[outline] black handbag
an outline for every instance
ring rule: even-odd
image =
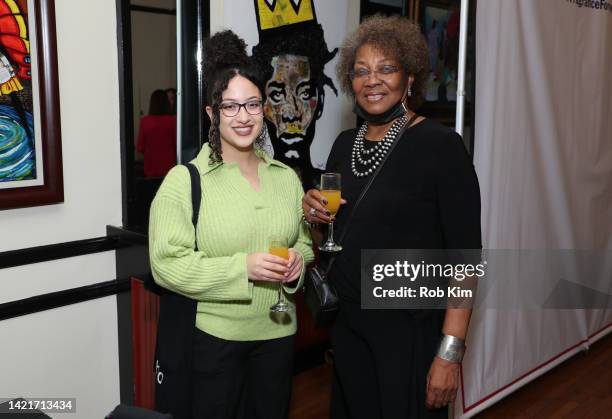
[[[329,260],[325,269],[315,265],[307,270],[304,281],[304,292],[306,304],[313,318],[316,327],[327,327],[331,325],[338,311],[339,299],[337,294],[328,276],[336,256],[332,256]],[[350,225],[350,221],[355,213],[357,208],[387,159],[393,150],[406,129],[410,126],[417,117],[416,112],[404,125],[400,130],[381,163],[371,176],[361,192],[347,219],[345,226],[337,243],[341,244],[347,232]]]
[[[328,270],[323,271],[320,267],[315,265],[307,270],[304,281],[304,298],[307,306],[313,318],[316,327],[325,327],[331,325],[337,312],[338,306],[338,297],[335,290],[330,282],[327,278]]]

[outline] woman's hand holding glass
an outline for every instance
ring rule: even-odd
[[[289,266],[291,261],[268,253],[252,253],[247,256],[247,274],[249,279],[257,281],[285,282],[287,279],[286,274],[290,273]]]
[[[316,224],[319,223],[329,224],[336,218],[326,207],[328,202],[324,195],[318,189],[310,189],[304,196],[302,200],[302,206],[305,219],[310,223]],[[346,200],[340,198],[340,205],[345,204]]]
[[[281,257],[286,257],[288,261],[288,265],[287,270],[284,274],[285,279],[278,284],[278,299],[276,303],[270,307],[271,312],[282,313],[290,311],[291,307],[286,303],[283,288],[283,283],[295,281],[300,276],[302,264],[302,257],[291,249],[284,248],[284,249],[271,246],[270,251],[272,253],[278,253],[282,252]]]
[[[303,260],[301,255],[292,249],[289,249],[289,260],[267,253],[252,253],[247,256],[247,272],[249,279],[257,281],[282,282],[287,283],[292,282],[298,279],[301,273],[303,265]]]
[[[270,307],[270,311],[278,313],[282,313],[290,311],[290,307],[285,300],[282,283],[293,281],[298,278],[301,271],[302,262],[301,261],[301,256],[297,255],[293,249],[289,249],[286,237],[275,235],[269,238],[269,252],[271,256],[282,258],[286,263],[286,269],[283,274],[283,278],[278,285],[278,299],[276,303]]]

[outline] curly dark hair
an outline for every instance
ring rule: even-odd
[[[253,48],[252,57],[266,82],[271,78],[274,71],[271,58],[282,55],[292,55],[308,57],[311,71],[311,77],[316,86],[318,95],[323,100],[319,100],[319,108],[315,117],[319,118],[323,110],[324,86],[329,86],[337,96],[337,90],[331,78],[324,74],[324,66],[333,59],[338,51],[338,47],[329,52],[324,36],[323,27],[319,24],[305,23],[307,24],[296,24],[276,29],[273,35],[264,36]]]
[[[338,78],[341,82],[341,89],[346,93],[353,96],[352,83],[349,73],[353,69],[357,52],[360,47],[366,44],[370,44],[387,56],[392,57],[398,61],[406,73],[413,75],[414,81],[411,88],[413,94],[408,99],[408,106],[414,110],[421,104],[424,98],[424,91],[429,67],[428,46],[419,26],[405,18],[397,15],[391,16],[385,16],[378,14],[364,19],[355,31],[346,38],[340,50],[339,62],[336,69]]]
[[[219,163],[223,161],[219,128],[220,114],[219,106],[222,100],[222,94],[227,88],[230,81],[235,77],[239,75],[247,79],[257,86],[260,92],[263,92],[261,74],[246,52],[246,42],[229,29],[215,34],[204,42],[204,70],[205,78],[203,87],[204,91],[205,105],[212,108],[211,125],[209,131],[208,142],[211,149],[209,164]],[[256,146],[262,146],[263,139],[259,137],[256,141]]]

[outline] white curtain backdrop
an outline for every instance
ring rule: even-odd
[[[484,247],[490,249],[612,249],[612,1],[588,0],[488,0],[479,2],[477,6],[475,163],[481,184],[483,239]],[[552,368],[612,330],[612,307],[595,310],[475,310],[468,339],[468,350],[463,366],[463,389],[454,410],[455,417],[470,417]]]

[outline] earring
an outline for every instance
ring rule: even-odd
[[[412,93],[410,85],[408,88],[407,94],[409,97],[412,96]]]
[[[266,122],[264,120],[262,130],[258,136],[256,140],[255,145],[260,149],[264,151],[270,158],[274,158],[274,151],[269,134]]]
[[[259,135],[258,134],[257,142],[261,145],[265,143],[266,139],[268,136],[268,132],[267,125],[264,120],[263,124],[262,129]]]

